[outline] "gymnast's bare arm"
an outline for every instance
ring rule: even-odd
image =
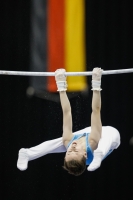
[[[95,91],[95,90],[93,91],[92,106],[91,122],[91,132],[89,138],[89,142],[91,146],[92,149],[95,150],[97,148],[99,141],[101,137],[102,127],[100,112],[101,108],[101,98],[100,91]]]
[[[63,136],[63,142],[64,146],[68,146],[67,145],[72,138],[73,137],[72,130],[72,121],[71,108],[70,103],[68,99],[67,95],[65,91],[61,91],[60,93],[59,91],[60,97],[60,98],[63,114],[63,133],[62,138]]]

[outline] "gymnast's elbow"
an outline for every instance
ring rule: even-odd
[[[98,106],[92,106],[92,112],[95,113],[100,113],[101,109],[101,106],[97,105]]]

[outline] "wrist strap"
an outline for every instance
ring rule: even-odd
[[[91,90],[101,91],[102,90],[101,87],[101,81],[93,80],[92,81],[92,89]]]
[[[67,81],[57,81],[56,84],[57,84],[57,88],[58,90],[56,91],[66,91],[68,86],[67,83]]]

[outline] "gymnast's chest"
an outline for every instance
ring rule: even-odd
[[[87,137],[83,136],[82,137],[78,139],[78,143],[82,144],[82,146],[86,147],[86,138]]]

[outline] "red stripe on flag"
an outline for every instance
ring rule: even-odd
[[[64,0],[48,0],[48,18],[47,22],[48,34],[47,36],[48,40],[48,56],[47,54],[48,62],[48,66],[47,71],[52,72],[59,68],[64,68],[64,9]],[[48,91],[52,92],[56,92],[57,90],[57,88],[55,82],[55,78],[53,77],[48,77],[47,87]]]

